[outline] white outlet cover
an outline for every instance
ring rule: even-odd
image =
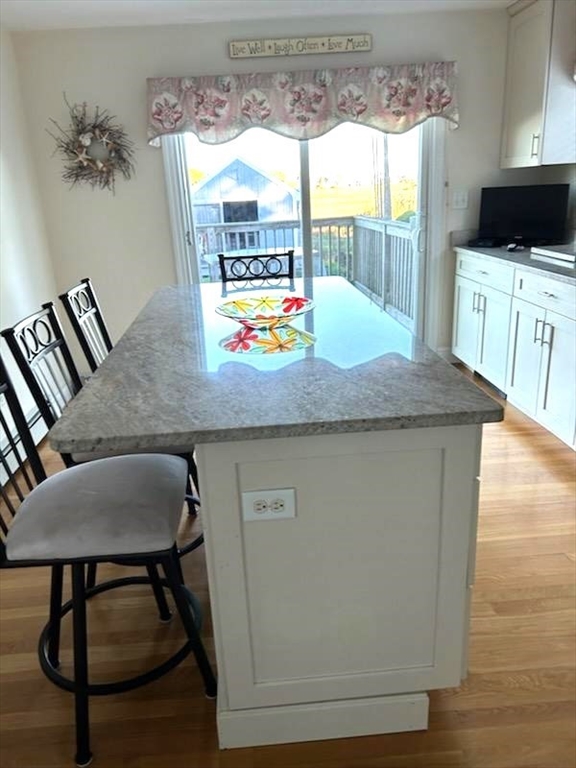
[[[242,507],[242,520],[247,521],[258,521],[296,518],[296,507],[295,488],[290,489],[269,489],[254,491],[246,491],[241,493]]]

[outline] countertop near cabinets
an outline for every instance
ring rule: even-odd
[[[487,248],[477,248],[463,245],[456,247],[456,250],[462,250],[473,254],[477,256],[485,256],[505,262],[509,262],[513,266],[519,267],[537,272],[547,276],[552,276],[560,281],[573,284],[576,284],[576,270],[574,266],[562,266],[546,262],[531,258],[529,247],[522,251],[507,251],[505,246],[501,247]]]

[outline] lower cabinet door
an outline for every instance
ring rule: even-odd
[[[553,312],[547,310],[543,335],[543,352],[540,373],[540,384],[536,417],[538,421],[568,443],[573,443],[576,417],[576,322]]]
[[[511,306],[511,297],[503,292],[482,285],[480,296],[478,300],[480,322],[476,370],[490,382],[501,390],[505,390],[508,346],[508,334]]]
[[[530,415],[534,416],[537,410],[539,375],[542,352],[541,340],[544,325],[545,311],[529,303],[519,299],[513,299],[510,326],[508,366],[506,381],[506,391],[509,401]]]
[[[457,276],[455,282],[453,333],[453,343],[452,350],[453,354],[472,369],[476,368],[476,361],[478,337],[479,314],[476,310],[478,302],[480,287],[477,283],[461,276]]]
[[[386,696],[460,685],[466,644],[468,583],[471,570],[470,537],[475,527],[481,427],[463,426],[211,443],[197,447],[206,519],[207,556],[220,678],[219,708],[235,710]],[[295,516],[281,519],[245,519],[244,492],[270,488],[295,490]]]

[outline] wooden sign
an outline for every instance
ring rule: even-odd
[[[340,35],[317,37],[309,37],[231,41],[229,45],[229,58],[246,58],[276,56],[287,56],[332,53],[346,53],[372,51],[372,38],[371,34],[360,34]]]

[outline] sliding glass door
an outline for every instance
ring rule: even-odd
[[[421,311],[424,241],[425,201],[420,127],[400,135],[388,135],[364,126],[348,123],[339,126],[319,138],[300,142],[256,127],[224,145],[205,145],[192,135],[180,137],[182,173],[187,188],[183,206],[189,210],[185,221],[189,258],[196,260],[190,272],[200,281],[218,281],[217,253],[277,253],[294,248],[298,275],[337,275],[351,281],[410,329],[417,332]]]
[[[186,165],[189,182],[194,232],[194,241],[200,276],[203,281],[219,280],[217,254],[278,253],[294,248],[300,273],[302,273],[301,195],[299,148],[298,142],[260,128],[253,128],[227,144],[203,145],[194,135],[186,136]]]

